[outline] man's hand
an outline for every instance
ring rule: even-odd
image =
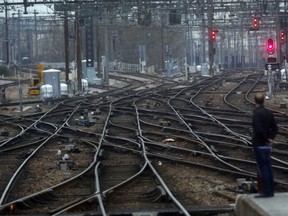
[[[267,145],[272,146],[272,145],[278,143],[276,141],[272,139],[268,139],[268,141]]]

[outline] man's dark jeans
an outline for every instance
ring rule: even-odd
[[[255,148],[254,149],[255,153],[255,157],[257,164],[257,168],[263,183],[263,195],[268,196],[273,196],[274,194],[274,179],[272,166],[271,153],[271,149],[273,149],[269,146],[260,146]]]

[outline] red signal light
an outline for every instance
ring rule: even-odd
[[[269,38],[267,42],[267,46],[266,44],[267,49],[267,53],[271,55],[275,52],[275,48],[273,39]]]
[[[212,28],[210,38],[212,42],[215,42],[216,40],[217,30],[213,29]]]
[[[259,18],[258,17],[254,17],[253,20],[253,29],[258,30],[259,28]]]
[[[281,30],[280,37],[281,42],[285,42],[285,33],[286,32],[282,31]]]

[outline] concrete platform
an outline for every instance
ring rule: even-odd
[[[288,193],[276,193],[274,197],[268,198],[254,198],[254,196],[258,194],[240,195],[238,195],[237,198],[235,205],[235,210],[236,216],[288,216]]]

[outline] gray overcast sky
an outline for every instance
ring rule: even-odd
[[[53,5],[52,4],[42,5],[38,4],[33,6],[27,7],[28,14],[32,14],[34,11],[35,10],[40,14],[53,14],[54,11],[51,9],[53,9]],[[18,11],[19,9],[22,12],[24,12],[24,6],[20,5],[16,5],[12,10],[12,7],[9,7],[8,10],[8,14],[14,13]],[[3,7],[2,6],[3,10],[2,8],[3,11],[1,11],[0,14],[1,17],[5,15],[4,11],[3,9],[5,8]],[[13,2],[13,0],[6,0],[9,2]],[[5,0],[0,0],[0,4],[1,3]]]

